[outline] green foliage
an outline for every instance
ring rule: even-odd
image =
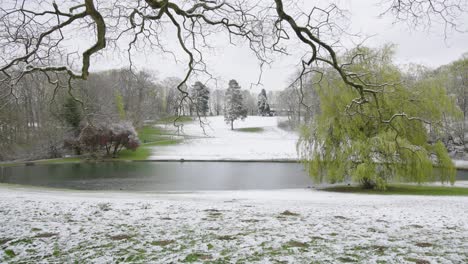
[[[341,78],[329,73],[317,90],[320,101],[320,112],[310,126],[302,127],[298,150],[311,176],[318,182],[327,181],[333,183],[351,180],[369,188],[385,189],[389,181],[407,181],[420,183],[437,178],[444,182],[454,182],[455,172],[454,166],[444,146],[439,140],[442,131],[441,120],[444,116],[459,117],[461,113],[446,93],[442,81],[433,79],[403,82],[401,71],[391,62],[392,49],[388,47],[381,50],[359,49],[343,60],[349,60],[353,56],[358,59],[346,70],[358,73],[367,73],[354,80],[373,92],[360,94],[358,90],[344,84]],[[440,168],[436,174],[433,169],[436,166]],[[364,54],[356,57],[357,53]]]
[[[125,107],[122,95],[117,91],[115,95],[115,102],[119,116],[119,117],[121,120],[125,120],[126,118],[126,114]]]
[[[208,88],[202,83],[198,81],[193,85],[192,90],[192,99],[194,102],[195,111],[199,114],[205,116],[209,110],[209,104],[210,92]]]
[[[78,129],[82,118],[79,102],[76,99],[72,97],[68,97],[63,105],[63,116],[64,120],[67,124],[68,125],[74,129]]]

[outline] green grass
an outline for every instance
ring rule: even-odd
[[[172,124],[175,120],[178,117],[176,116],[169,116],[167,117],[161,118],[156,121],[156,124]],[[193,118],[188,116],[181,116],[177,119],[177,123],[185,123],[193,121]]]
[[[260,127],[250,127],[246,128],[243,128],[235,129],[236,131],[245,132],[257,133],[265,131],[264,130],[264,128]]]
[[[22,165],[25,163],[23,162],[9,162],[7,163],[0,163],[0,167],[9,167]]]
[[[142,146],[141,146],[136,150],[134,151],[125,149],[119,152],[118,157],[112,160],[144,160],[148,158],[151,154],[151,150],[149,148]]]
[[[24,161],[17,162],[1,163],[0,162],[0,167],[8,167],[26,165],[24,164],[29,163],[31,162],[35,164],[47,164],[62,163],[66,163],[81,162],[82,160],[81,158],[77,157],[70,157],[68,158],[61,158],[51,159],[32,161],[28,162]]]
[[[182,142],[184,140],[182,139],[167,139],[163,140],[152,142],[147,143],[142,145],[143,147],[156,146],[164,146],[178,144]]]
[[[82,160],[82,159],[78,157],[70,157],[68,158],[63,158],[51,159],[35,161],[34,163],[41,164],[59,163],[79,162]]]
[[[171,132],[158,127],[148,126],[141,127],[143,128],[137,130],[138,136],[141,142],[143,143],[147,143],[164,140],[168,138],[168,136],[173,135]]]
[[[174,139],[170,138],[174,135],[171,131],[164,130],[163,128],[148,125],[137,130],[138,136],[142,144],[138,149],[134,151],[125,149],[120,152],[115,160],[146,160],[151,155],[151,151],[148,147],[161,146],[165,146],[177,144],[181,143],[184,139]]]
[[[446,196],[468,196],[468,188],[458,187],[431,186],[412,185],[396,184],[392,184],[394,185],[389,185],[386,191],[381,191],[369,189],[364,189],[360,187],[352,186],[345,186],[331,187],[323,189],[325,191],[335,192],[350,193],[373,194],[390,195],[423,195]]]

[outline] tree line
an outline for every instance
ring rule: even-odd
[[[18,158],[52,158],[61,156],[68,151],[63,148],[63,144],[74,149],[76,154],[80,153],[77,147],[78,142],[71,140],[79,137],[81,131],[86,131],[88,139],[84,141],[90,142],[90,127],[83,129],[89,123],[96,129],[95,134],[100,130],[103,138],[112,138],[110,133],[112,129],[127,127],[127,133],[134,134],[135,128],[141,128],[146,121],[171,116],[197,116],[225,115],[227,107],[231,110],[228,119],[237,119],[236,115],[226,103],[230,85],[225,89],[211,89],[204,83],[197,81],[190,86],[183,86],[181,91],[186,92],[187,96],[176,88],[181,81],[178,77],[158,79],[154,73],[145,70],[137,72],[133,72],[127,69],[116,69],[90,74],[87,81],[78,80],[73,83],[70,89],[53,85],[42,73],[30,74],[11,87],[12,96],[0,97],[0,160],[10,160]],[[258,111],[257,95],[248,90],[239,88],[235,100],[241,100],[243,115],[256,115]]]

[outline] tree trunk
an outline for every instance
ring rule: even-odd
[[[118,149],[120,144],[118,143],[116,143],[116,144],[113,151],[112,158],[116,158],[117,156]]]
[[[233,124],[234,120],[231,120],[231,130],[234,130]]]

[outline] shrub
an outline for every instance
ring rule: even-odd
[[[107,156],[116,157],[119,152],[124,148],[132,150],[136,150],[140,144],[137,134],[133,126],[130,122],[118,122],[120,123],[102,124],[88,124],[84,127],[82,129],[78,138],[79,144],[86,150],[90,152],[96,152],[105,150]]]

